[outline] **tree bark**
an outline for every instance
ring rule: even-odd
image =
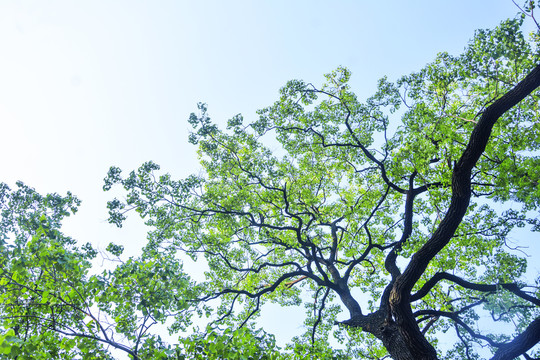
[[[420,360],[429,359],[429,357],[424,356],[418,352],[411,352],[409,344],[410,341],[404,336],[399,327],[394,321],[388,319],[388,310],[379,310],[368,315],[358,315],[342,323],[343,324],[353,327],[360,327],[364,331],[371,333],[380,340],[381,340],[384,346],[394,360]]]
[[[540,316],[531,323],[523,333],[519,335],[511,342],[500,347],[491,360],[510,360],[515,358],[521,355],[527,351],[539,342],[540,342]]]

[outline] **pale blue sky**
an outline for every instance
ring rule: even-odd
[[[277,99],[278,89],[293,77],[320,84],[324,74],[343,64],[352,71],[352,87],[362,99],[372,94],[378,78],[387,75],[393,79],[419,69],[441,51],[457,54],[462,50],[477,28],[495,27],[502,19],[514,16],[517,11],[511,0],[311,1],[278,0],[272,1],[1,1],[0,6],[0,122],[2,126],[0,180],[12,185],[19,179],[43,192],[73,192],[83,200],[80,214],[67,222],[66,232],[83,242],[90,241],[103,248],[111,241],[125,245],[133,255],[145,239],[144,229],[134,221],[120,231],[107,224],[105,202],[111,195],[101,193],[102,180],[111,164],[129,171],[150,159],[175,176],[185,176],[198,170],[194,147],[187,143],[189,127],[186,120],[199,101],[207,102],[212,119],[222,124],[234,114],[243,113],[246,119],[254,119],[256,109],[269,105]]]

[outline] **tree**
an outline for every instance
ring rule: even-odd
[[[124,261],[99,275],[91,274],[91,262],[98,254],[89,244],[77,249],[73,240],[60,233],[61,219],[78,206],[74,196],[41,195],[21,184],[16,192],[2,186],[2,266],[0,277],[1,352],[13,358],[39,354],[61,358],[110,356],[105,346],[115,347],[135,358],[312,358],[392,358],[397,359],[478,358],[480,346],[487,346],[494,359],[539,356],[533,346],[540,341],[540,287],[525,276],[527,258],[509,245],[514,229],[521,228],[532,236],[540,230],[538,215],[540,196],[539,56],[540,32],[526,39],[521,30],[524,17],[503,22],[494,30],[479,30],[460,57],[442,53],[423,69],[393,83],[383,77],[375,94],[362,103],[349,88],[350,71],[342,67],[329,74],[321,88],[295,79],[282,88],[280,100],[260,111],[258,120],[245,125],[241,114],[229,120],[225,131],[210,121],[205,103],[189,119],[194,129],[189,141],[198,145],[203,173],[180,180],[159,172],[159,165],[149,162],[124,177],[120,169],[112,166],[105,180],[105,191],[118,184],[126,191],[126,199],[109,201],[110,222],[120,226],[129,211],[137,211],[151,229],[140,258]],[[253,329],[253,320],[267,301],[285,306],[306,304],[308,332],[300,336],[280,355],[271,336]],[[148,329],[173,317],[172,332],[186,329],[194,311],[213,312],[211,336],[191,335],[172,348]],[[208,266],[206,282],[196,285],[182,270],[180,258],[186,255],[195,260],[204,258]],[[456,333],[453,349],[439,348],[437,338],[451,329]],[[504,333],[494,326],[481,327],[479,320],[485,314],[513,329]],[[332,330],[345,349],[331,350],[328,343]],[[122,248],[111,244],[108,249],[113,256],[121,256]],[[347,320],[338,320],[342,307],[349,312]],[[220,324],[237,328],[219,333]]]
[[[209,269],[200,302],[220,298],[217,321],[244,326],[267,301],[285,306],[307,302],[312,345],[326,342],[333,323],[342,329],[362,329],[350,351],[371,358],[388,353],[393,359],[434,359],[443,354],[436,347],[436,335],[454,327],[458,341],[448,357],[476,358],[476,344],[490,348],[494,359],[515,357],[524,354],[540,340],[539,288],[522,282],[527,260],[507,245],[511,230],[518,227],[534,232],[540,230],[537,214],[540,197],[538,102],[540,75],[538,63],[538,32],[527,41],[520,30],[523,18],[503,22],[496,30],[479,30],[460,57],[442,53],[423,69],[392,83],[382,78],[376,93],[362,104],[348,88],[349,70],[340,68],[328,75],[322,88],[297,80],[287,83],[277,103],[260,111],[258,121],[245,125],[241,114],[231,119],[223,131],[211,121],[204,104],[189,118],[194,130],[189,140],[198,146],[204,174],[174,181],[169,175],[155,176],[160,167],[150,161],[125,178],[114,166],[107,176],[105,189],[120,183],[127,192],[127,201],[114,200],[110,204],[111,222],[121,225],[127,211],[136,210],[152,229],[145,252],[185,252],[194,259],[204,255]],[[476,330],[476,323],[481,313],[491,314],[494,321],[514,324],[515,328],[511,334],[491,334],[492,328]],[[337,322],[335,297],[349,311],[349,319]],[[360,345],[375,338],[380,341],[366,350]],[[401,117],[400,126],[394,125],[394,118]]]
[[[125,352],[135,359],[146,358],[159,359],[175,352],[170,348],[164,345],[159,336],[148,332],[156,323],[162,323],[168,318],[174,318],[173,329],[180,330],[185,328],[190,316],[186,299],[194,297],[196,289],[182,270],[181,264],[174,257],[161,254],[153,258],[145,257],[123,261],[116,259],[120,264],[99,274],[92,270],[92,261],[99,253],[88,243],[79,248],[74,240],[62,234],[59,229],[63,218],[76,212],[80,201],[69,192],[66,197],[55,194],[43,196],[24,184],[18,183],[14,192],[5,184],[0,184],[0,208],[2,215],[0,230],[0,312],[1,326],[4,330],[0,337],[0,353],[3,357],[18,359],[112,359],[109,347]],[[113,255],[119,256],[123,251],[122,247],[112,244],[106,249]]]

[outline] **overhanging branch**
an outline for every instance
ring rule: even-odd
[[[416,301],[426,296],[429,292],[439,281],[446,280],[450,281],[465,288],[482,292],[495,292],[501,289],[501,288],[509,291],[513,293],[517,296],[534,304],[540,307],[540,299],[534,297],[521,290],[518,285],[514,283],[492,284],[482,284],[469,282],[455,275],[444,272],[437,273],[424,284],[421,289],[410,297],[410,302]]]

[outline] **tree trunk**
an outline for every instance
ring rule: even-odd
[[[424,337],[418,329],[418,334],[421,338],[412,339],[407,335],[408,331],[400,327],[392,320],[388,320],[386,311],[380,310],[376,312],[365,316],[360,315],[342,323],[354,327],[360,327],[364,331],[371,333],[381,341],[390,355],[395,360],[436,360],[437,356],[435,350]],[[420,347],[414,344],[421,344]]]
[[[382,332],[383,336],[381,340],[391,356],[395,360],[436,360],[437,356],[433,347],[424,338],[422,342],[424,346],[421,349],[414,346],[414,342],[407,338],[407,332],[406,332],[399,328],[395,322],[386,325],[386,326]]]

